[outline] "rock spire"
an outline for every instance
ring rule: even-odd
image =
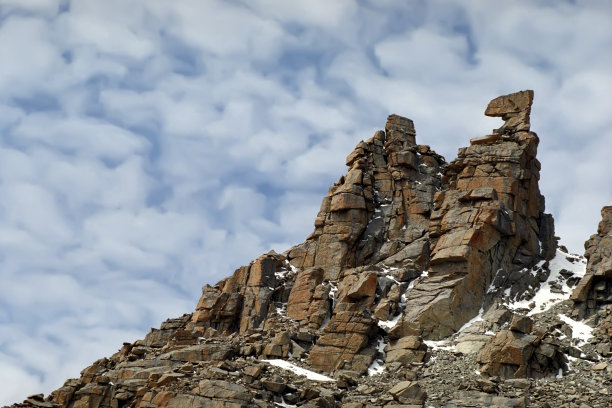
[[[567,380],[567,386],[605,382],[606,358],[610,357],[609,326],[612,321],[610,260],[612,232],[612,207],[604,207],[598,233],[587,242],[588,271],[573,292],[574,309],[560,309],[574,317],[596,315],[603,322],[596,341],[583,347],[572,337],[571,318],[565,315],[536,317],[534,306],[519,306],[531,301],[541,285],[558,292],[579,280],[567,269],[550,271],[562,261],[579,271],[582,258],[558,250],[552,215],[545,213],[545,203],[539,189],[538,136],[529,129],[533,91],[528,90],[494,98],[486,108],[485,115],[502,118],[504,124],[490,134],[472,139],[449,164],[428,146],[418,144],[412,120],[390,114],[384,128],[360,143],[346,158],[347,171],[324,197],[312,231],[305,241],[282,254],[269,251],[216,284],[204,286],[194,313],[168,320],[135,343],[127,343],[112,357],[98,360],[46,398],[36,394],[16,406],[47,408],[121,408],[272,407],[279,406],[364,408],[432,405],[438,407],[479,406],[528,406],[530,387],[538,387],[536,407],[558,401],[559,391],[553,386],[530,382],[529,377],[561,381],[570,371],[567,354],[575,358],[571,370],[587,365],[590,376]],[[589,395],[591,406],[608,406],[608,394]],[[444,339],[447,349],[442,350],[432,341]],[[598,364],[581,363],[583,357]]]

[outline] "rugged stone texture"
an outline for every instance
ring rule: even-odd
[[[500,376],[506,378],[522,378],[529,377],[542,378],[549,374],[567,371],[567,359],[560,349],[559,344],[545,331],[540,330],[530,333],[525,331],[533,323],[527,318],[520,316],[512,320],[511,330],[500,330],[485,346],[478,354],[477,360],[481,365],[481,371],[492,376]]]
[[[503,126],[497,132],[502,133],[516,131],[529,131],[530,123],[529,118],[534,95],[532,89],[511,94],[498,97],[492,100],[487,107],[485,111],[485,115],[495,117],[501,117],[505,122]]]
[[[610,387],[612,319],[607,262],[610,258],[611,207],[605,207],[598,233],[587,242],[588,273],[577,290],[575,314],[591,315],[589,323],[598,323],[589,342],[574,338],[572,328],[559,319],[560,313],[571,314],[568,307],[528,317],[510,312],[507,301],[528,295],[551,275],[547,261],[556,253],[552,216],[544,213],[544,200],[538,191],[539,163],[535,157],[539,138],[529,130],[529,116],[534,92],[524,91],[493,99],[484,114],[501,117],[506,123],[490,135],[473,139],[449,165],[426,145],[417,145],[413,121],[394,114],[388,117],[385,128],[359,144],[346,160],[348,172],[328,191],[315,222],[315,229],[305,242],[280,255],[270,251],[215,285],[205,287],[194,313],[164,322],[141,340],[125,344],[112,357],[98,360],[49,396],[32,395],[18,407],[107,408],[270,407],[288,405],[315,407],[529,406],[532,397],[538,407],[561,400],[568,406],[610,407]],[[267,359],[279,359],[335,377],[319,382],[271,365]],[[571,371],[567,370],[565,354],[573,356]],[[446,338],[444,346],[428,340]]]
[[[309,268],[299,272],[289,296],[287,307],[287,316],[292,319],[298,321],[310,321],[310,317],[314,314],[317,314],[321,308],[325,312],[329,309],[327,300],[319,309],[318,304],[313,307],[313,302],[317,299],[315,295],[323,280],[323,270],[319,268]],[[322,295],[325,301],[328,297],[329,293]]]
[[[389,364],[395,362],[399,362],[404,365],[407,365],[414,362],[420,363],[424,361],[427,355],[427,346],[419,336],[407,336],[392,342],[387,345],[385,349],[386,355],[386,362]]]
[[[426,394],[417,382],[409,381],[402,381],[397,384],[390,389],[389,392],[393,397],[394,399],[403,404],[422,404],[426,399]]]
[[[374,358],[374,354],[363,354],[357,358],[358,353],[369,343],[370,337],[375,331],[375,323],[367,306],[359,302],[340,302],[336,307],[333,315],[315,345],[310,352],[308,359],[308,364],[313,367],[322,371],[331,372],[338,369],[352,370],[361,373],[365,372]]]
[[[259,257],[248,266],[237,269],[231,277],[223,280],[213,287],[206,285],[203,289],[203,294],[197,306],[193,319],[194,324],[203,331],[207,328],[212,328],[218,331],[228,333],[236,329],[240,332],[244,332],[251,328],[259,328],[267,316],[274,296],[282,296],[283,294],[276,290],[277,274],[287,273],[286,257],[272,252]]]
[[[588,261],[587,266],[587,270],[583,278],[578,283],[571,296],[576,308],[582,317],[591,315],[604,306],[612,304],[612,206],[606,206],[601,209],[602,219],[598,226],[597,234],[592,235],[585,243],[585,256]]]
[[[426,268],[428,261],[428,249],[425,241],[422,245],[410,245],[421,238],[426,238],[433,196],[441,187],[441,170],[445,163],[444,159],[424,145],[416,145],[414,125],[411,120],[392,114],[388,119],[384,131],[379,131],[368,141],[359,143],[356,148],[347,158],[348,173],[332,186],[322,203],[320,211],[315,221],[315,229],[306,242],[291,249],[288,253],[289,261],[299,268],[318,267],[324,269],[324,279],[336,280],[343,269],[375,263],[387,259],[386,263],[391,266]]]
[[[497,98],[491,102],[486,113],[492,116],[501,116],[507,121],[486,144],[481,140],[468,147],[459,149],[458,157],[446,169],[444,181],[447,188],[434,196],[429,228],[431,256],[428,277],[419,281],[408,296],[406,307],[408,311],[392,335],[399,337],[408,334],[417,334],[429,339],[440,339],[452,334],[478,313],[485,301],[485,293],[496,274],[510,275],[516,271],[532,267],[540,260],[552,258],[556,245],[553,235],[552,217],[544,213],[544,200],[539,191],[538,185],[540,165],[535,156],[539,140],[536,134],[529,131],[529,113],[533,94],[530,90]],[[511,285],[507,278],[498,289]]]

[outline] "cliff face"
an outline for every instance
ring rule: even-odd
[[[608,305],[612,305],[612,206],[606,206],[601,211],[602,219],[598,226],[597,234],[592,235],[585,243],[585,257],[588,261],[585,275],[580,281],[573,292],[571,298],[575,303],[575,307],[580,313],[581,317],[592,315]]]
[[[535,327],[533,320],[513,312],[535,313],[536,291],[555,288],[563,294],[580,276],[560,272],[560,257],[580,268],[581,260],[557,250],[552,216],[544,212],[544,200],[538,188],[540,164],[536,157],[539,138],[530,128],[529,118],[534,92],[524,91],[493,99],[484,113],[505,121],[493,134],[471,139],[468,147],[459,149],[458,157],[450,163],[425,145],[417,145],[413,121],[391,114],[383,130],[359,144],[346,160],[349,172],[330,188],[315,221],[315,230],[305,241],[282,254],[266,253],[214,286],[206,285],[194,313],[166,321],[158,330],[85,369],[80,379],[71,380],[45,400],[33,395],[25,404],[43,407],[138,407],[349,406],[423,406],[429,394],[428,404],[439,406],[493,406],[525,406],[527,400],[488,380],[474,380],[473,394],[456,394],[462,387],[452,370],[475,372],[477,362],[485,374],[511,378],[553,376],[568,372],[566,351],[555,328]],[[611,207],[606,207],[599,232],[587,244],[588,272],[572,296],[589,310],[610,299],[609,248]],[[288,362],[313,369],[333,377],[300,377],[301,370]],[[451,348],[456,355],[447,365],[438,363]],[[448,344],[442,353],[431,340],[443,340]],[[436,376],[447,376],[445,385],[436,384]],[[605,347],[605,338],[598,355],[605,356]]]

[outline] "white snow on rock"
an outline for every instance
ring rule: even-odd
[[[559,314],[559,318],[564,322],[571,327],[572,331],[572,337],[579,340],[581,342],[587,342],[591,337],[593,328],[589,326],[582,322],[576,321],[565,315]]]
[[[275,277],[278,279],[282,279],[286,277],[288,273],[297,273],[299,270],[294,266],[287,261],[285,261],[285,263],[284,267],[279,270],[280,271],[275,272]]]
[[[275,406],[278,407],[297,407],[297,405],[293,405],[286,403],[283,397],[281,395],[282,401],[283,402],[274,402]]]
[[[556,256],[549,262],[550,275],[546,282],[542,283],[540,287],[533,298],[526,300],[515,301],[508,304],[507,307],[512,310],[521,309],[530,309],[530,304],[534,302],[535,306],[526,314],[529,315],[544,312],[554,305],[564,300],[568,299],[572,291],[560,274],[560,271],[564,269],[573,273],[573,277],[583,277],[586,271],[586,260],[582,257],[572,263],[566,258],[570,255],[557,249]],[[551,291],[550,282],[557,282],[561,284],[563,293],[555,293]],[[540,267],[545,263],[542,261],[536,266]]]
[[[385,362],[381,359],[376,358],[368,368],[368,376],[371,376],[381,374],[386,368]],[[384,354],[384,350],[387,344],[385,343],[384,338],[379,338],[376,348],[379,352]]]
[[[473,318],[462,326],[457,332],[457,334],[460,333],[467,328],[472,325],[472,324],[483,320],[483,315],[484,311],[483,307],[481,307],[478,314]]]
[[[331,378],[315,372],[302,368],[291,363],[287,361],[279,359],[271,359],[269,360],[260,360],[262,361],[281,368],[286,370],[291,371],[297,375],[304,376],[309,380],[318,381],[336,381]]]
[[[432,350],[438,350],[455,351],[455,346],[451,344],[451,340],[452,339],[448,338],[447,339],[439,340],[424,340],[424,343]]]
[[[402,315],[402,313],[401,313],[397,315],[396,315],[393,319],[385,321],[378,321],[378,326],[382,328],[387,330],[392,328],[396,326],[398,322]]]

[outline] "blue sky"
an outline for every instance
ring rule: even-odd
[[[123,341],[134,341],[166,318],[193,311],[203,283],[214,283],[269,249],[282,251],[309,235],[322,197],[344,171],[344,159],[359,140],[370,138],[391,112],[414,119],[419,143],[428,144],[450,162],[470,138],[486,134],[502,122],[482,115],[490,98],[523,89],[535,89],[532,129],[540,135],[541,188],[563,243],[575,252],[582,252],[582,244],[596,229],[601,206],[612,203],[612,178],[609,161],[612,150],[612,12],[607,1],[325,1],[0,0],[0,335],[0,403],[15,402],[32,393],[51,391],[96,359],[116,351]]]

